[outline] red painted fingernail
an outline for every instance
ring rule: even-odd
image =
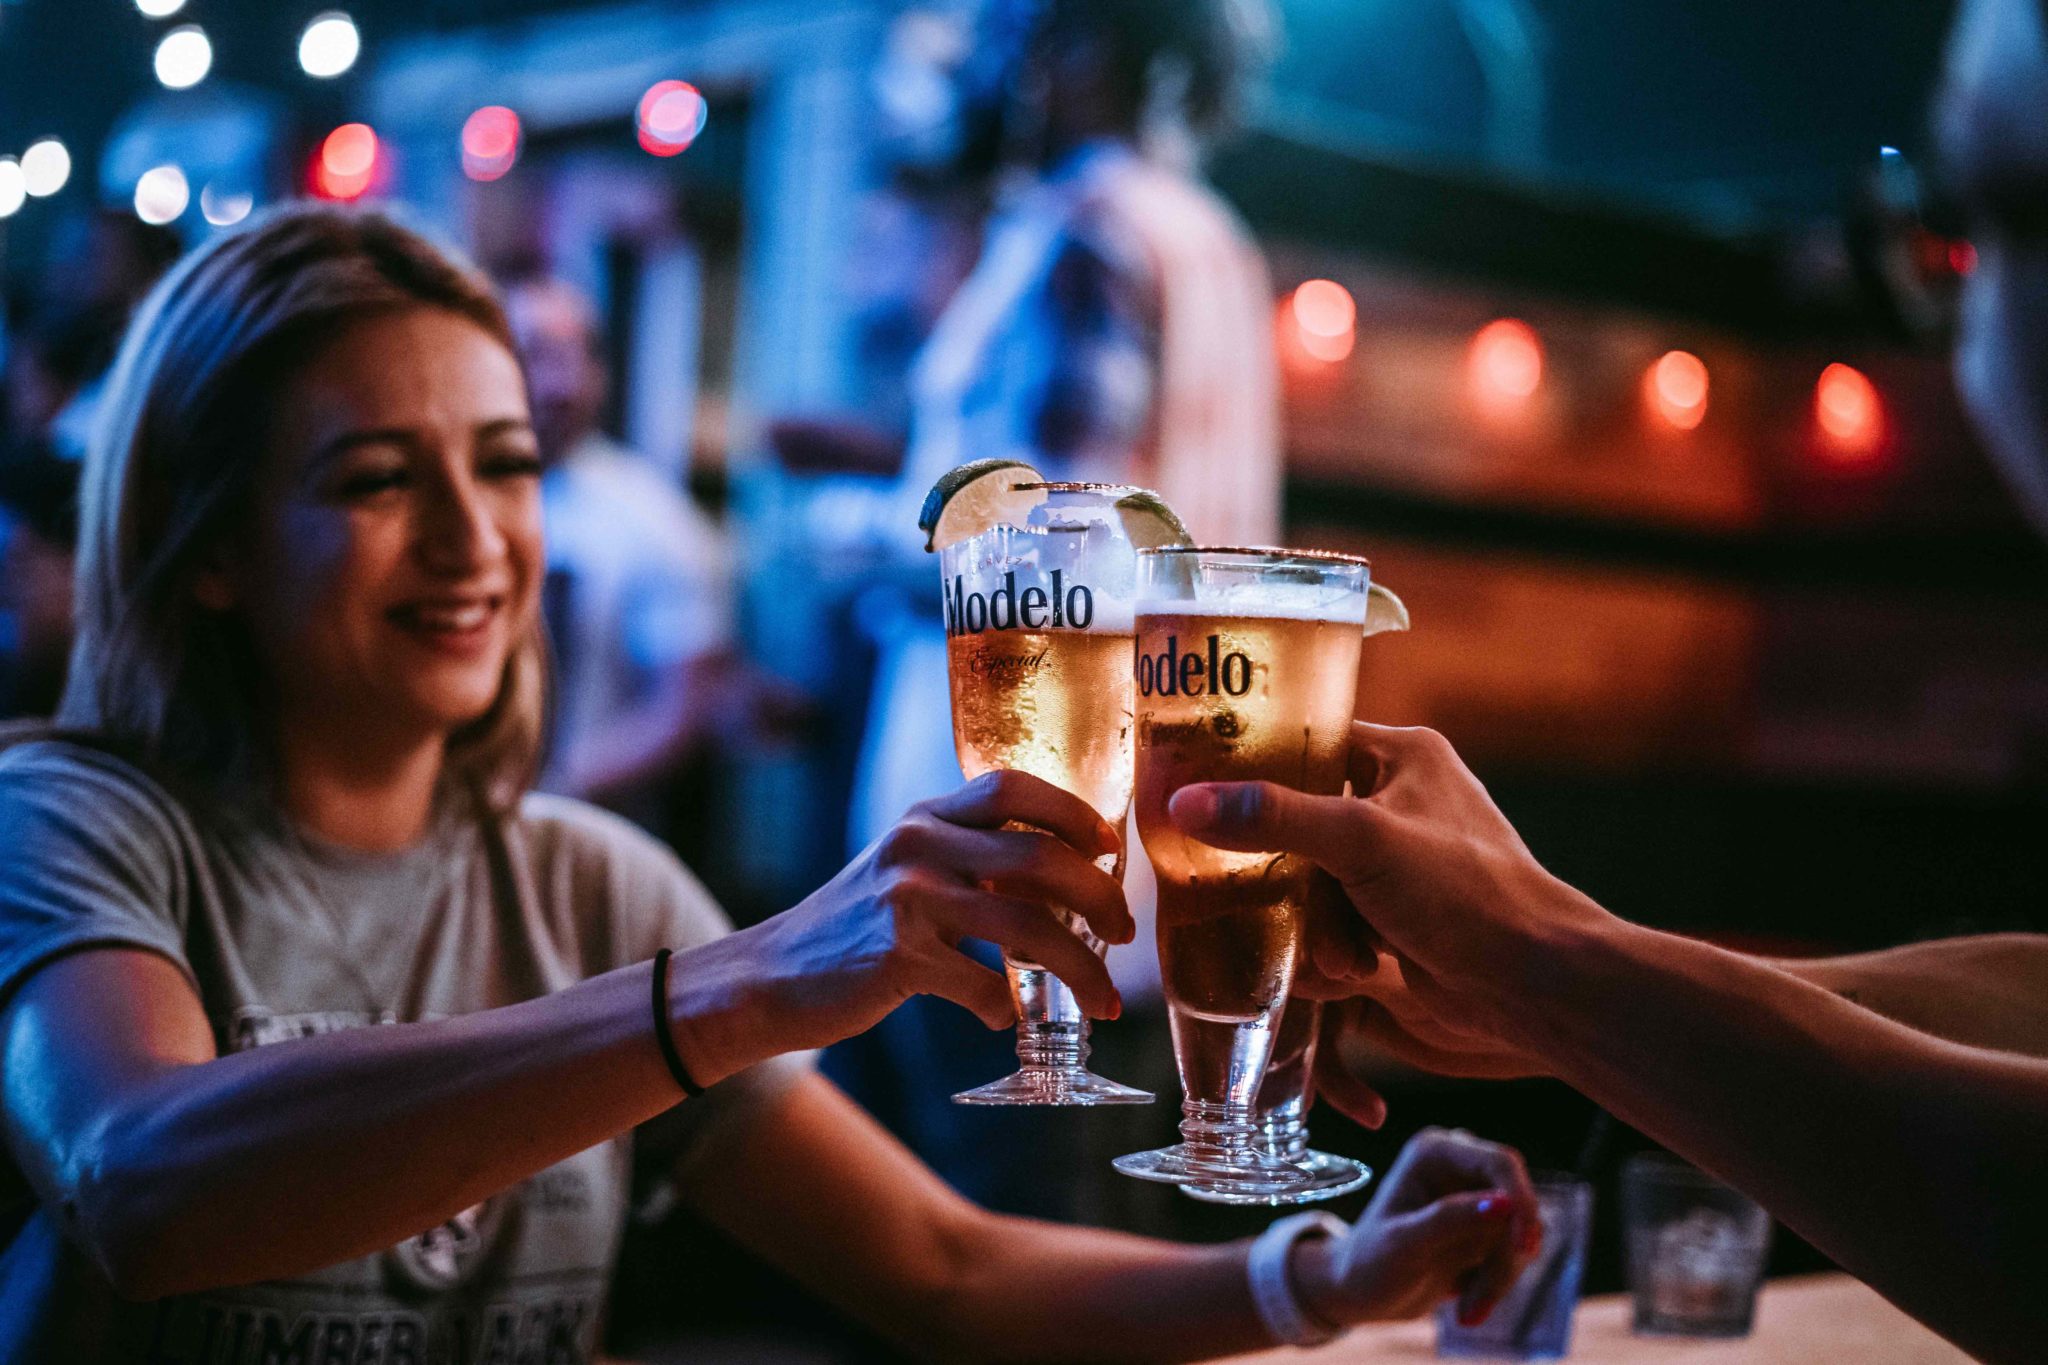
[[[1501,1196],[1487,1196],[1479,1201],[1476,1207],[1477,1214],[1482,1217],[1492,1219],[1499,1219],[1511,1216],[1515,1210],[1511,1201]]]

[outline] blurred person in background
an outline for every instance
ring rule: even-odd
[[[527,377],[536,438],[545,467],[541,491],[549,554],[544,606],[556,659],[553,731],[541,787],[600,803],[652,825],[659,789],[721,738],[730,743],[800,716],[800,701],[744,665],[735,648],[732,554],[722,529],[646,457],[615,442],[599,429],[610,387],[596,312],[588,299],[563,281],[525,277],[508,285],[506,304]]]
[[[45,452],[16,450],[0,457],[0,720],[24,716],[48,716],[55,711],[62,688],[71,641],[78,465]]]
[[[1351,797],[1318,798],[1258,784],[1194,785],[1173,797],[1172,815],[1187,834],[1224,847],[1302,853],[1335,875],[1371,932],[1325,936],[1312,950],[1318,993],[1364,997],[1333,1016],[1333,1026],[1423,1068],[1475,1078],[1554,1074],[1670,1148],[1750,1193],[1794,1230],[1921,1321],[1988,1361],[2039,1361],[2048,1335],[2048,1224],[2040,1191],[2048,1116],[2048,934],[1984,934],[1818,961],[1767,961],[1625,922],[1545,871],[1441,735],[1362,724],[1355,727]],[[1979,263],[1963,284],[1955,372],[1972,419],[2034,524],[2048,536],[2048,5],[2041,0],[1964,0],[1951,41],[1935,119],[1946,185],[1964,210]],[[1383,1115],[1381,1100],[1339,1064],[1324,1068],[1321,1093],[1369,1123]]]
[[[79,470],[91,438],[106,375],[133,307],[178,256],[177,238],[169,229],[144,225],[131,213],[97,210],[65,219],[57,227],[40,287],[9,301],[4,365],[0,365],[0,718],[49,715],[55,709],[64,679],[72,625],[72,574]]]
[[[882,503],[877,537],[897,557],[896,587],[863,599],[864,620],[878,643],[876,676],[852,796],[849,844],[860,847],[909,805],[959,781],[934,566],[914,530],[917,506],[942,472],[972,459],[1014,457],[1053,479],[1137,484],[1159,490],[1202,541],[1265,544],[1278,539],[1281,472],[1271,281],[1249,231],[1196,171],[1202,142],[1228,131],[1240,86],[1267,47],[1273,18],[1262,0],[986,0],[954,77],[950,146],[954,174],[994,177],[995,199],[977,262],[935,323],[910,372],[910,434],[895,494]],[[1100,1168],[1102,1151],[1069,1148],[1081,1129],[1031,1139],[1039,1160],[994,1170],[976,1157],[975,1138],[944,1096],[997,1074],[1009,1063],[993,1040],[966,1036],[925,1009],[910,1009],[841,1059],[866,1094],[898,1096],[902,1131],[949,1177],[1002,1206],[1103,1219],[1111,1203],[1171,1203],[1105,1175],[1082,1187],[1044,1172]],[[1134,1011],[1114,1036],[1098,1035],[1104,1070],[1155,1090],[1173,1081],[1152,938],[1151,867],[1133,856],[1126,882],[1142,946],[1109,958]],[[1150,1115],[1130,1112],[1095,1124],[1095,1142],[1146,1144]],[[787,450],[829,439],[831,434],[787,425],[777,434]],[[847,440],[850,462],[874,444]]]
[[[906,806],[958,780],[949,730],[931,723],[950,709],[931,562],[918,553],[914,511],[939,474],[970,459],[1016,458],[1051,478],[1139,484],[1160,491],[1201,541],[1230,544],[1270,543],[1277,538],[1281,479],[1277,374],[1271,331],[1272,292],[1262,256],[1235,214],[1195,173],[1199,143],[1226,130],[1240,83],[1262,52],[1272,21],[1261,0],[987,0],[955,85],[956,168],[998,175],[998,197],[977,264],[941,314],[912,368],[909,445],[885,535],[914,560],[904,568],[916,590],[878,630],[884,645],[851,817],[852,844],[863,844]]]
[[[919,992],[953,998],[993,1029],[1014,1022],[1004,980],[956,951],[963,936],[997,940],[1058,970],[1098,1017],[1118,1010],[1107,972],[1050,907],[1066,906],[1114,941],[1133,931],[1118,886],[1092,862],[1119,839],[1081,799],[1020,773],[995,773],[921,806],[795,909],[738,932],[670,853],[625,822],[572,799],[529,795],[543,700],[541,462],[511,328],[485,280],[382,215],[291,205],[202,246],[150,296],[125,342],[84,478],[78,640],[59,723],[13,733],[0,757],[0,1130],[0,1362],[82,1364],[269,1359],[591,1359],[624,1212],[629,1145],[666,1152],[682,1196],[708,1220],[907,1352],[948,1359],[1183,1359],[1233,1354],[1459,1298],[1469,1317],[1486,1311],[1534,1248],[1534,1195],[1517,1154],[1467,1136],[1433,1131],[1410,1143],[1355,1226],[1286,1223],[1260,1244],[1184,1245],[998,1216],[959,1198],[804,1062],[804,1051],[864,1029]]]
[[[0,459],[26,446],[76,463],[82,461],[90,440],[102,385],[130,311],[179,254],[178,238],[170,229],[143,224],[131,213],[100,210],[67,219],[58,228],[42,277],[46,283],[16,306],[5,378],[6,441]]]

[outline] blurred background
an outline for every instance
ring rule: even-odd
[[[1077,42],[1150,158],[1221,195],[1265,259],[1252,346],[1277,375],[1279,531],[1287,543],[1362,550],[1413,609],[1415,630],[1368,647],[1359,713],[1447,733],[1552,869],[1630,918],[1785,954],[1888,945],[1952,932],[2048,928],[2048,554],[2028,532],[1959,414],[1945,359],[1950,300],[1975,253],[1946,227],[1923,119],[1951,6],[1886,0],[1656,5],[1609,0],[1279,0],[1268,9],[1220,4],[1200,33],[1123,0],[1133,26]],[[0,714],[46,711],[62,678],[72,494],[99,383],[128,310],[179,250],[293,195],[397,205],[505,281],[560,469],[550,489],[550,608],[565,699],[549,782],[614,804],[669,839],[742,923],[793,905],[845,861],[904,650],[904,619],[939,609],[912,524],[937,327],[994,267],[1033,185],[1059,185],[1065,68],[1032,27],[1073,6],[832,0],[352,0],[0,0]],[[1131,1133],[1086,1114],[956,1111],[922,1093],[900,1038],[827,1063],[961,1187],[997,1204],[1184,1236],[1242,1236],[1258,1217],[1119,1189],[1103,1163]],[[733,1332],[805,1359],[855,1358],[869,1347],[652,1200],[613,1310],[621,1350]],[[1317,1142],[1383,1165],[1415,1126],[1453,1122],[1523,1146],[1536,1164],[1606,1170],[1630,1141],[1559,1085],[1471,1085],[1385,1071],[1394,1117],[1381,1135],[1320,1115]],[[1161,99],[1200,90],[1221,31],[1238,46],[1210,137],[1154,125]],[[1158,315],[1184,288],[1156,251],[1140,276],[1138,366],[1169,367]],[[1045,468],[1091,468],[1091,442],[1052,442]],[[1100,417],[1117,363],[1105,359],[1085,406]],[[629,535],[604,499],[638,506]],[[1787,1238],[1782,1267],[1816,1263]]]

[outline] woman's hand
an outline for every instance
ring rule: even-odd
[[[1294,1270],[1306,1307],[1324,1320],[1341,1325],[1416,1316],[1456,1293],[1460,1321],[1475,1323],[1488,1315],[1540,1246],[1541,1227],[1535,1195],[1519,1153],[1460,1131],[1426,1129],[1408,1142],[1369,1206],[1344,1240],[1299,1245]]]
[[[1016,1022],[1006,978],[959,951],[963,938],[993,941],[1013,957],[1043,964],[1069,986],[1090,1016],[1114,1019],[1122,1006],[1102,961],[1052,907],[1079,917],[1105,942],[1128,942],[1135,932],[1120,884],[1093,862],[1120,847],[1120,836],[1083,800],[1036,777],[999,770],[913,809],[823,888],[784,914],[678,957],[671,975],[670,1006],[678,1045],[696,1080],[707,1085],[769,1055],[829,1044],[868,1029],[913,994],[934,994],[961,1004],[992,1029]]]

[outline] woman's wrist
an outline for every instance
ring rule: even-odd
[[[1304,1237],[1293,1244],[1288,1264],[1289,1278],[1301,1307],[1308,1316],[1331,1327],[1345,1328],[1367,1320],[1372,1316],[1365,1306],[1353,1302],[1345,1290],[1342,1275],[1342,1243],[1336,1237]]]
[[[741,931],[675,954],[669,963],[666,995],[668,1030],[683,1066],[699,1086],[708,1087],[770,1055],[777,1049],[754,1018],[749,982]]]
[[[1304,1280],[1314,1280],[1320,1286],[1328,1279],[1323,1268],[1296,1258],[1304,1242],[1331,1242],[1346,1235],[1349,1227],[1325,1211],[1304,1211],[1276,1220],[1249,1245],[1245,1267],[1252,1302],[1260,1322],[1271,1339],[1281,1344],[1305,1347],[1324,1344],[1339,1335],[1349,1323],[1344,1317],[1320,1315],[1304,1292]]]

